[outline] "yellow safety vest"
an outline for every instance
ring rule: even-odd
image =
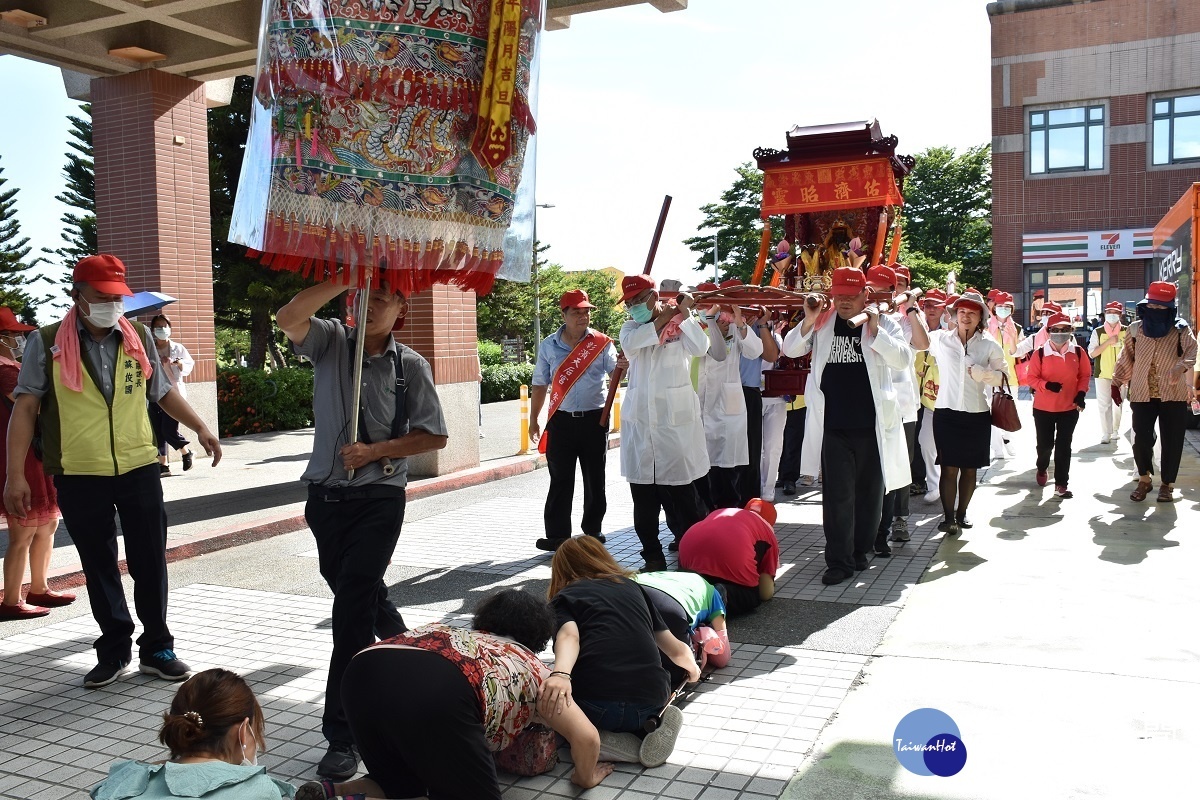
[[[43,468],[48,475],[117,476],[157,462],[157,448],[147,409],[147,381],[138,362],[126,354],[123,345],[118,347],[115,371],[113,400],[110,406],[98,387],[87,359],[81,354],[83,361],[82,392],[66,390],[61,383],[61,363],[51,358],[51,348],[59,323],[41,330],[52,381],[50,389],[43,398],[40,417],[44,454]],[[140,323],[133,323],[140,336],[143,327]]]
[[[1123,327],[1118,335],[1118,344],[1103,351],[1100,355],[1097,378],[1111,380],[1118,359],[1126,337],[1127,328]],[[1098,331],[1098,342],[1102,344],[1109,339],[1107,332],[1101,327]]]
[[[917,351],[914,363],[917,383],[920,387],[921,405],[928,410],[934,410],[940,384],[940,374],[935,358],[926,351]]]

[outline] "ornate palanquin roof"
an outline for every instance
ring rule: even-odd
[[[897,183],[901,184],[903,179],[916,163],[913,157],[896,155],[897,137],[883,135],[877,120],[856,121],[810,126],[796,126],[786,133],[786,149],[756,148],[753,153],[759,168],[765,170],[785,166],[860,160],[875,157],[884,157],[889,160]]]

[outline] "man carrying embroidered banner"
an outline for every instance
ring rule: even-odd
[[[529,431],[540,452],[546,454],[550,485],[544,512],[545,538],[537,539],[536,548],[552,552],[571,536],[571,521],[576,463],[578,462],[584,483],[583,533],[605,541],[601,527],[606,508],[605,464],[608,445],[607,426],[600,423],[606,389],[605,384],[620,361],[612,340],[604,334],[589,327],[591,310],[595,307],[584,290],[572,290],[563,294],[559,302],[565,323],[541,343],[534,372]],[[545,431],[541,431],[538,420],[548,393],[550,398]]]

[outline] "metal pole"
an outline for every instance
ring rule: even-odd
[[[350,443],[358,442],[363,363],[365,351],[365,327],[369,304],[371,284],[371,269],[366,269],[366,287],[359,290],[357,308],[355,312],[355,328],[356,332],[355,357],[352,373],[354,381],[352,395],[352,413],[350,423]],[[355,471],[351,468],[348,472],[348,480],[353,481]]]
[[[714,283],[718,283],[720,279],[718,274],[719,264],[718,241],[718,234],[714,233]]]

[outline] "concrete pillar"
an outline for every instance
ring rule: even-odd
[[[160,291],[180,299],[163,311],[172,321],[172,338],[186,346],[197,362],[187,381],[188,400],[213,431],[217,432],[216,371],[205,84],[201,82],[149,69],[116,76],[93,79],[91,90],[99,251],[116,254],[128,267],[128,282],[133,291]]]
[[[474,292],[466,292],[454,287],[436,286],[411,298],[406,325],[396,338],[418,352],[429,361],[449,432],[449,441],[445,449],[409,459],[410,476],[421,477],[440,475],[479,466],[478,415],[480,365],[478,355],[476,297]]]

